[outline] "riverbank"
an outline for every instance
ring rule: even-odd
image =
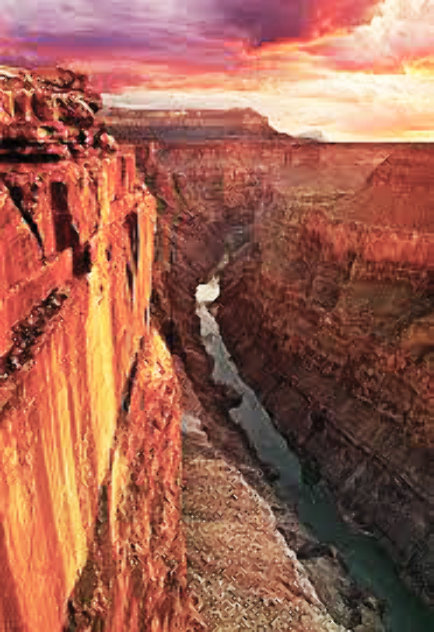
[[[176,369],[182,387],[184,412],[183,427],[184,462],[183,471],[184,523],[187,537],[189,586],[195,600],[197,609],[208,631],[230,632],[247,631],[290,630],[294,632],[344,632],[347,628],[334,622],[318,595],[304,568],[279,531],[279,523],[272,509],[273,496],[257,470],[247,463],[248,459],[238,468],[208,440],[203,427],[213,423],[209,415],[203,408],[186,375],[181,360],[176,360]],[[262,494],[246,479],[257,477]],[[377,627],[354,627],[355,631],[373,632]]]
[[[206,418],[206,430],[214,445],[219,445],[219,440],[222,435],[222,423],[228,427],[223,432],[226,441],[220,444],[223,453],[243,474],[272,510],[276,521],[276,528],[284,537],[287,544],[302,561],[305,571],[323,604],[336,622],[359,632],[373,632],[385,629],[381,620],[383,608],[381,602],[373,597],[369,590],[362,590],[350,577],[340,555],[336,549],[320,542],[311,531],[302,524],[298,512],[298,489],[301,478],[301,469],[295,456],[290,456],[284,439],[275,431],[277,446],[270,437],[271,423],[255,397],[236,374],[236,367],[231,366],[231,361],[219,336],[217,324],[205,304],[213,310],[210,304],[218,295],[218,281],[215,275],[207,285],[199,285],[196,295],[198,302],[197,313],[201,322],[202,339],[208,353],[214,360],[213,381],[220,390],[223,384],[232,394],[234,401],[238,396],[237,407],[230,410],[230,417],[224,422],[221,415],[218,419]],[[259,425],[249,429],[241,422],[246,415],[251,419],[259,416]],[[280,478],[278,486],[275,481]],[[284,471],[279,468],[283,464]]]

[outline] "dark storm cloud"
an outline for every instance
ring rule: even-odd
[[[299,38],[305,34],[308,26],[308,19],[310,0],[222,0],[217,0],[216,12],[228,29],[247,37],[251,44],[257,45],[278,40]]]
[[[239,42],[256,47],[277,41],[301,39],[306,40],[311,36],[331,30],[337,26],[347,26],[357,21],[367,7],[380,0],[264,0],[128,0],[21,0],[2,0],[4,11],[0,29],[4,42],[16,43],[16,52],[36,60],[40,56],[58,56],[62,50],[71,52],[72,56],[96,53],[115,57],[126,49],[133,58],[170,64],[180,61],[229,70],[244,62]],[[0,60],[8,61],[12,53],[4,48]]]
[[[127,2],[116,0],[42,0],[22,0],[18,3],[14,0],[6,0],[5,20],[16,35],[24,36],[28,33],[59,36],[70,35],[95,36],[96,41],[104,36],[140,42],[145,46],[154,44],[154,40],[165,34],[169,44],[171,36],[181,36],[195,40],[208,35],[225,39],[238,36],[254,44],[288,38],[298,38],[305,30],[307,12],[312,3],[320,0],[131,0]]]

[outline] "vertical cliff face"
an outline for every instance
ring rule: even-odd
[[[178,385],[174,375],[171,357],[157,333],[152,329],[143,340],[142,348],[138,354],[123,396],[122,410],[118,416],[115,438],[111,445],[109,466],[100,488],[96,518],[85,564],[77,580],[68,603],[68,630],[85,629],[91,623],[112,631],[134,630],[187,630],[186,566],[183,541],[179,521],[180,497],[180,413]]]
[[[185,629],[186,623],[184,551],[179,526],[180,415],[176,384],[169,356],[148,320],[155,220],[155,201],[144,185],[135,184],[135,158],[126,148],[117,153],[113,142],[94,122],[95,102],[72,75],[39,78],[23,72],[3,79],[3,96],[11,105],[0,149],[0,223],[2,232],[0,246],[0,350],[1,362],[0,395],[0,628],[7,630],[36,630],[85,629],[99,618],[106,622],[109,630]],[[41,129],[50,135],[41,141]]]

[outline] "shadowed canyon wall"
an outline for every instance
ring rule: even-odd
[[[185,552],[180,526],[180,409],[177,383],[167,349],[148,321],[155,224],[155,200],[144,185],[136,182],[134,154],[125,147],[117,153],[113,140],[92,119],[97,106],[83,88],[83,80],[69,73],[43,77],[17,72],[2,76],[2,98],[12,104],[2,128],[17,132],[2,133],[0,176],[0,321],[0,454],[0,629],[5,630],[183,630],[188,628],[188,600],[185,595]],[[53,102],[59,107],[53,115]]]
[[[334,489],[343,509],[355,522],[378,533],[415,590],[431,603],[433,598],[433,442],[434,388],[433,365],[433,313],[434,235],[432,231],[432,150],[411,147],[395,152],[377,167],[359,190],[319,209],[301,197],[292,199],[281,213],[267,212],[255,233],[256,246],[224,271],[218,318],[231,352],[275,419],[281,432],[314,462]]]

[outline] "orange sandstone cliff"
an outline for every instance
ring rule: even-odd
[[[0,629],[21,631],[106,629],[111,630],[187,630],[188,602],[185,596],[186,554],[180,528],[180,409],[177,383],[168,351],[149,321],[156,202],[145,186],[135,181],[135,156],[127,147],[118,152],[114,142],[93,118],[100,101],[88,90],[84,79],[66,71],[39,76],[26,72],[6,71],[0,76],[2,111],[0,153],[0,363]]]

